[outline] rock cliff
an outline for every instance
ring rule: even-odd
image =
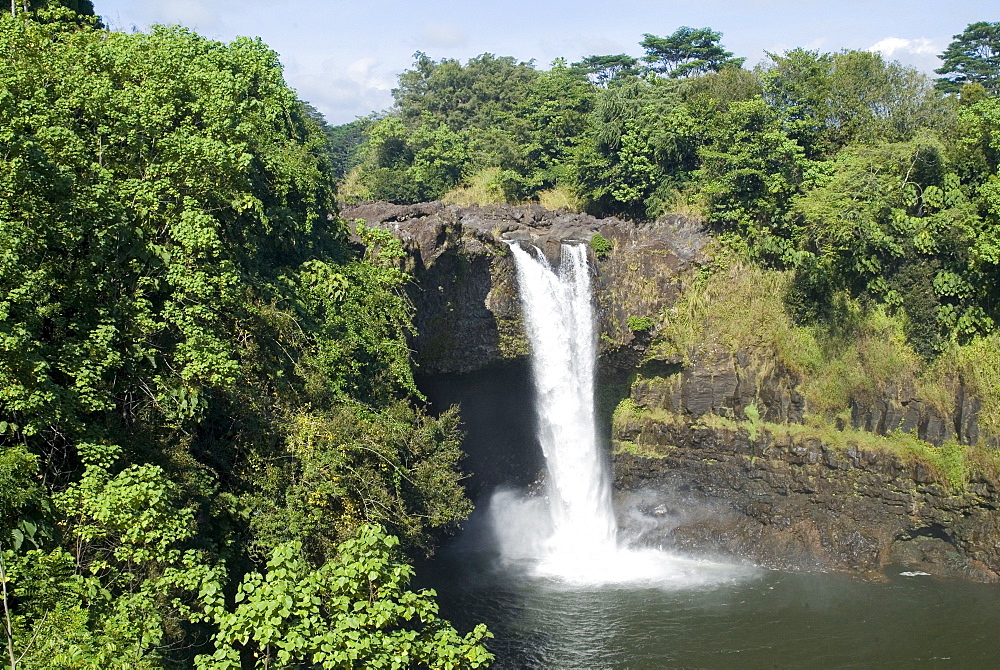
[[[924,401],[904,386],[853,396],[837,420],[835,437],[803,429],[809,415],[801,374],[764,348],[720,346],[702,341],[682,354],[651,350],[650,326],[679,299],[683,278],[705,262],[710,238],[693,222],[676,215],[645,225],[526,206],[457,207],[436,203],[403,206],[368,202],[346,209],[342,215],[389,229],[403,241],[413,282],[409,290],[416,309],[415,357],[421,374],[487,372],[478,383],[489,383],[489,368],[505,368],[527,355],[513,263],[507,244],[518,241],[533,243],[555,264],[562,242],[588,243],[594,269],[601,342],[600,401],[613,451],[613,468],[623,530],[649,542],[697,552],[713,551],[781,568],[837,570],[876,574],[891,565],[984,581],[1000,581],[999,477],[979,470],[959,484],[920,456],[905,456],[879,447],[879,436],[904,431],[939,446],[953,439],[969,445],[981,441],[977,419],[980,403],[959,380],[954,389],[953,408]]]
[[[873,576],[891,566],[930,573],[993,582],[1000,580],[1000,520],[996,512],[999,493],[995,479],[975,475],[959,490],[926,463],[867,448],[862,441],[841,449],[813,437],[763,429],[753,436],[748,428],[701,425],[661,415],[657,418],[630,418],[616,426],[615,438],[630,442],[628,450],[618,449],[614,456],[615,485],[625,528],[648,542],[683,550],[715,552],[778,568],[854,571]]]

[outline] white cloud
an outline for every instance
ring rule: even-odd
[[[459,47],[467,45],[469,40],[467,32],[460,26],[450,23],[425,23],[420,36],[421,45],[425,45],[432,48],[448,48]]]
[[[204,0],[166,0],[162,2],[142,2],[146,15],[151,23],[177,24],[203,31],[218,30],[223,23],[221,16],[218,11],[218,5]],[[101,6],[96,6],[97,14],[101,13]],[[146,26],[137,26],[142,29]]]
[[[392,105],[391,89],[396,85],[397,73],[387,71],[383,61],[370,56],[357,59],[345,65],[330,58],[319,63],[315,60],[304,61],[315,65],[311,67],[300,67],[297,61],[294,67],[286,67],[286,79],[302,99],[311,103],[334,125],[347,122],[358,116],[364,116],[374,111],[380,111]]]
[[[909,39],[894,37],[887,37],[870,46],[867,51],[878,52],[888,59],[897,61],[915,68],[933,77],[933,72],[940,64],[938,55],[944,51],[948,41],[942,38],[936,39],[921,38]]]
[[[346,78],[367,90],[390,91],[396,81],[380,71],[383,64],[377,59],[373,57],[365,57],[350,63],[345,70]]]
[[[639,52],[642,50],[636,45],[630,45],[626,48],[614,40],[592,34],[575,38],[571,38],[566,41],[572,51],[579,51],[583,57],[591,55],[606,55],[630,52]]]
[[[908,54],[917,56],[936,55],[944,49],[936,41],[926,38],[909,39],[894,37],[886,37],[867,49],[872,52],[879,52],[888,58],[898,54]]]

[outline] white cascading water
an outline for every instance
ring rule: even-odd
[[[536,247],[528,251],[513,243],[510,247],[516,263],[525,327],[532,349],[532,367],[538,419],[538,436],[547,465],[546,496],[540,497],[509,490],[496,491],[490,503],[490,520],[503,557],[516,561],[528,561],[538,575],[571,582],[593,584],[642,581],[690,585],[715,581],[711,564],[672,556],[653,549],[634,549],[619,546],[608,475],[596,431],[594,404],[594,377],[596,361],[596,340],[587,249],[585,244],[563,244],[560,266],[555,271]]]
[[[594,409],[594,375],[596,347],[590,285],[591,281],[585,245],[564,245],[559,271],[554,271],[537,248],[533,256],[516,245],[511,247],[516,261],[527,333],[533,348],[532,366],[536,395],[539,439],[547,465],[549,506],[553,529],[549,544],[552,552],[591,551],[615,546],[616,527],[608,482],[596,436]]]

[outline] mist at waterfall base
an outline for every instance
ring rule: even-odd
[[[460,403],[466,436],[468,487],[477,509],[458,535],[418,570],[417,586],[435,588],[442,614],[464,631],[483,621],[496,636],[488,645],[498,658],[494,668],[747,668],[994,667],[1000,612],[996,587],[898,575],[881,584],[837,575],[778,572],[676,556],[648,547],[615,526],[605,464],[594,429],[576,438],[576,454],[594,452],[598,475],[579,471],[582,459],[562,458],[547,444],[567,416],[569,432],[594,422],[592,405],[579,416],[580,407],[567,407],[547,418],[534,401],[555,393],[539,374],[537,360],[514,362],[474,373],[425,376],[417,382],[438,410]],[[579,260],[563,261],[563,297],[537,311],[553,322],[558,301],[572,299]],[[556,343],[554,355],[573,358],[571,336],[548,335],[544,342]],[[593,395],[593,378],[572,384],[570,392]],[[572,475],[563,483],[553,473],[552,457]],[[582,508],[566,508],[589,491]],[[574,358],[563,370],[582,363]]]

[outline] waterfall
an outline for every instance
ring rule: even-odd
[[[674,556],[650,547],[626,547],[618,540],[609,479],[596,430],[594,399],[594,381],[596,362],[596,337],[586,245],[563,243],[558,270],[552,268],[538,248],[527,250],[514,243],[509,246],[515,260],[526,333],[530,341],[538,435],[546,464],[545,495],[507,489],[496,491],[489,502],[489,521],[502,558],[513,565],[526,566],[535,576],[589,585],[629,582],[674,587],[714,583],[719,577],[720,566]]]
[[[596,340],[591,299],[591,284],[586,245],[564,243],[559,271],[552,269],[543,255],[535,248],[532,254],[516,245],[510,246],[516,262],[526,331],[532,347],[532,367],[539,427],[539,439],[547,465],[547,487],[553,534],[549,542],[552,552],[591,551],[615,546],[616,527],[611,502],[610,488],[597,438],[594,410],[594,375],[596,356]]]

